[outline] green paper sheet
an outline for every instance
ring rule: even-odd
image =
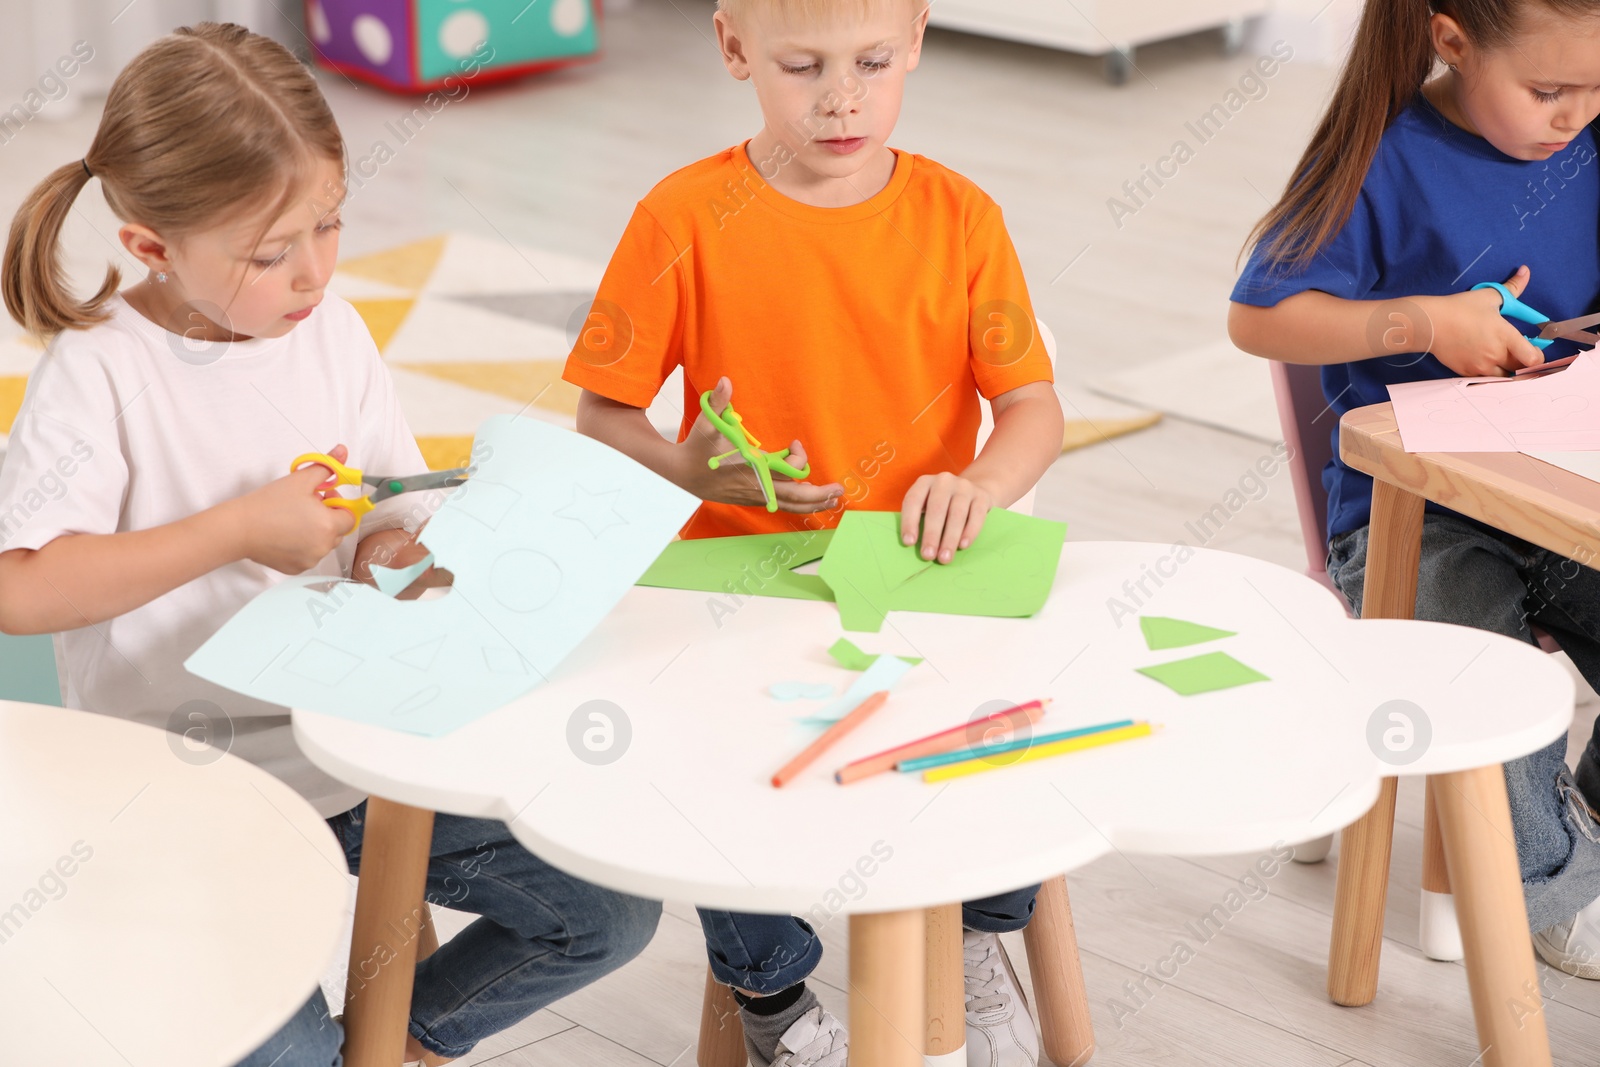
[[[855,671],[866,671],[880,658],[880,654],[868,654],[847,639],[842,638],[827,650],[829,654],[843,669]],[[924,661],[921,657],[898,657],[909,665],[916,665]]]
[[[833,600],[831,591],[819,576],[795,574],[792,569],[821,558],[833,539],[833,530],[673,541],[636,584],[648,586],[705,591],[736,596],[764,596],[823,601]]]
[[[970,548],[959,551],[951,564],[941,565],[920,559],[919,546],[901,544],[899,512],[846,511],[818,572],[834,593],[844,630],[874,632],[881,629],[887,611],[895,610],[1002,617],[1026,617],[1039,611],[1052,589],[1067,525],[997,509],[989,511],[983,531]]]
[[[1144,638],[1150,651],[1158,651],[1190,646],[1237,635],[1235,633],[1187,621],[1165,617],[1141,616],[1139,621]]]
[[[1192,696],[1241,686],[1271,679],[1224,652],[1214,652],[1145,668],[1139,668],[1138,672],[1157,681],[1183,696]]]

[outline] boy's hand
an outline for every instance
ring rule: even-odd
[[[717,470],[710,470],[708,460],[731,450],[734,446],[711,423],[702,410],[684,441],[679,446],[686,474],[683,486],[705,501],[765,508],[766,500],[758,475],[736,454],[724,459]],[[837,483],[821,486],[791,479],[774,471],[771,477],[779,511],[806,514],[833,508],[843,493],[843,486]],[[732,400],[733,388],[729,378],[719,379],[712,400],[712,410],[723,411]],[[791,443],[787,461],[798,469],[806,468],[808,461],[801,443],[797,440]]]
[[[924,475],[918,478],[906,495],[902,506],[901,529],[903,545],[916,544],[920,524],[922,535],[921,558],[945,564],[951,563],[957,550],[969,547],[982,529],[987,512],[995,502],[990,491],[977,482],[949,472],[936,475]]]
[[[354,527],[354,519],[347,510],[325,506],[322,499],[335,492],[328,469],[312,464],[235,499],[232,503],[237,515],[241,539],[240,556],[288,575],[302,574],[330,554]],[[327,454],[343,463],[348,452],[341,443]]]
[[[1434,333],[1430,350],[1450,370],[1464,377],[1507,376],[1522,368],[1541,365],[1545,357],[1514,325],[1500,314],[1501,297],[1493,289],[1485,289],[1419,300],[1432,324]],[[1523,265],[1504,284],[1513,295],[1520,298],[1531,277],[1529,269]],[[1419,348],[1428,342],[1428,338],[1417,338]]]

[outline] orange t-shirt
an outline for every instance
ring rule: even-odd
[[[785,197],[765,183],[740,145],[669,175],[639,203],[605,273],[585,327],[566,364],[564,379],[616,402],[646,408],[676,365],[685,368],[681,442],[700,413],[699,396],[726,374],[734,385],[733,407],[767,451],[801,440],[811,464],[811,484],[841,483],[847,507],[894,512],[919,475],[964,470],[974,459],[981,401],[1030,383],[1052,380],[1052,369],[1033,316],[1023,272],[996,204],[969,180],[924,157],[898,151],[889,185],[863,204],[823,209]],[[810,516],[706,502],[682,530],[685,538],[821,529],[836,525],[842,509]]]

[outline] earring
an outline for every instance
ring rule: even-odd
[[[163,271],[158,271],[156,275],[156,281],[163,284],[167,282],[169,277],[167,273]]]

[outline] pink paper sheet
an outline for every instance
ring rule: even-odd
[[[1456,378],[1389,385],[1403,447],[1410,452],[1600,451],[1600,365],[1592,354],[1583,353],[1564,369],[1531,378]]]

